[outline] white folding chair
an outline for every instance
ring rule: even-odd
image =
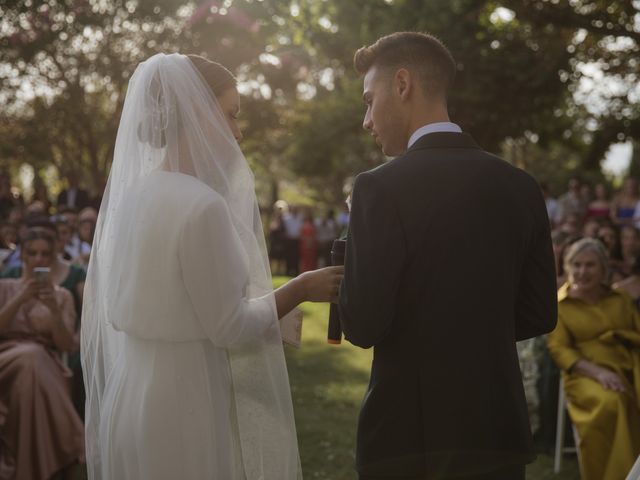
[[[627,474],[626,480],[640,480],[640,456],[639,456],[631,470],[628,475]]]
[[[564,445],[567,416],[566,403],[566,399],[562,377],[561,379],[560,377],[559,387],[556,433],[554,460],[554,473],[557,474],[561,471],[562,460],[565,453],[574,453],[578,455],[578,460],[580,464],[579,452],[576,447],[565,447]],[[579,438],[575,426],[572,425],[573,434],[576,446],[579,444]]]

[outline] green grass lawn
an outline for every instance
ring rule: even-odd
[[[344,342],[339,346],[326,344],[328,305],[307,303],[302,305],[304,315],[302,348],[298,350],[286,346],[286,354],[293,398],[304,479],[351,480],[357,478],[353,469],[354,459],[355,429],[359,407],[367,385],[372,354],[372,350],[364,350]],[[553,459],[547,455],[540,455],[537,461],[527,468],[527,480],[580,480],[575,456],[567,456],[564,461],[562,472],[556,476],[553,472]],[[278,277],[273,281],[276,286],[281,284],[285,279]]]

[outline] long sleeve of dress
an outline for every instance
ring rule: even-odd
[[[254,299],[247,298],[246,289],[249,282],[249,273],[248,260],[242,248],[242,243],[233,226],[226,203],[220,198],[210,197],[205,201],[201,201],[190,211],[179,240],[179,257],[184,283],[194,310],[208,337],[216,346],[227,347],[258,338],[278,320],[273,293]]]
[[[560,314],[556,328],[547,336],[547,344],[551,355],[560,369],[564,370],[568,370],[579,360],[583,358],[579,351],[575,348],[573,336],[563,321],[562,315]]]

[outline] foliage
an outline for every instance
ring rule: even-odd
[[[186,0],[141,1],[137,0],[12,0],[0,5],[0,167],[27,162],[38,168],[52,163],[62,170],[79,170],[94,187],[100,187],[108,171],[127,82],[138,62],[159,51],[205,54],[235,70],[241,83],[245,137],[243,147],[256,174],[261,203],[269,204],[281,196],[280,186],[298,183],[314,201],[337,204],[343,202],[345,181],[385,160],[362,128],[361,81],[351,67],[354,50],[393,30],[427,30],[442,39],[453,52],[459,66],[456,84],[450,98],[450,116],[490,151],[512,153],[514,143],[536,143],[543,154],[536,156],[536,165],[547,171],[580,168],[596,172],[609,144],[638,136],[638,42],[640,35],[636,23],[639,1],[573,0],[567,3],[541,0],[350,0],[203,0],[197,3]],[[600,88],[606,81],[610,91]],[[564,155],[551,154],[565,149]]]
[[[157,49],[176,49],[175,35],[180,27],[175,17],[177,5],[167,1],[144,7],[132,1],[119,0],[106,2],[81,0],[51,1],[20,0],[4,3],[0,9],[3,30],[0,39],[0,62],[5,67],[0,86],[3,104],[1,139],[4,157],[37,166],[53,162],[63,173],[70,171],[81,172],[97,188],[104,182],[112,155],[115,136],[128,80],[138,62]]]
[[[298,26],[307,33],[301,44],[314,46],[320,69],[338,62],[342,68],[335,71],[347,77],[352,54],[359,46],[372,42],[379,36],[394,30],[420,30],[430,32],[441,38],[454,54],[458,64],[457,82],[450,99],[450,116],[490,151],[499,152],[505,139],[535,138],[544,149],[560,141],[581,157],[577,165],[595,171],[611,143],[638,137],[638,34],[633,17],[638,15],[638,2],[587,2],[510,1],[500,2],[476,0],[439,1],[397,0],[392,2],[377,1],[329,2],[299,2],[306,13]],[[600,98],[597,107],[581,91],[586,64],[597,64],[608,77],[622,89],[618,94]],[[323,100],[318,98],[309,102],[322,110]],[[352,18],[360,18],[360,26],[353,28]],[[561,163],[556,166],[561,169],[568,165]],[[333,95],[341,95],[337,88]]]
[[[503,3],[515,12],[517,17],[526,18],[528,27],[534,29],[565,32],[571,38],[565,47],[569,55],[568,64],[558,70],[560,78],[566,85],[568,92],[575,94],[579,105],[584,105],[589,113],[584,126],[588,136],[586,142],[588,148],[582,160],[582,166],[590,170],[598,169],[604,155],[612,143],[640,137],[640,92],[639,85],[640,47],[640,32],[637,21],[640,11],[640,3],[636,0],[575,0],[568,2],[549,2],[542,0],[510,0]],[[573,101],[554,114],[580,121],[581,114]],[[558,134],[551,129],[546,129],[545,133],[548,138]],[[581,91],[580,85],[588,87],[586,91]]]

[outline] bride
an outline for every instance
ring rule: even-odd
[[[222,66],[197,56],[157,54],[139,65],[131,78],[118,131],[112,168],[101,208],[85,290],[82,326],[82,358],[87,395],[86,416],[86,450],[89,479],[116,480],[210,479],[221,480],[285,480],[301,478],[293,411],[278,321],[303,301],[334,301],[342,274],[341,266],[308,272],[273,291],[252,174],[237,142],[241,136],[236,120],[240,108],[234,77]]]

